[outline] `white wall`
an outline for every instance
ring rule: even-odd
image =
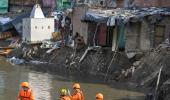
[[[23,27],[23,39],[24,41],[26,37],[27,39],[27,41],[35,42],[40,41],[42,41],[46,39],[51,39],[51,35],[53,31],[54,33],[54,19],[52,18],[32,18],[29,20],[25,21],[26,19],[23,21],[23,25],[30,25],[30,29],[28,30],[29,29],[24,29]]]

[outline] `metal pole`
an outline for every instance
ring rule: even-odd
[[[157,92],[159,85],[161,74],[163,66],[160,68],[160,70],[158,76],[156,87],[155,93],[154,100],[157,100]]]

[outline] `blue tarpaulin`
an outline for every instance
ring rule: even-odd
[[[120,23],[118,30],[119,28],[118,32],[119,30],[119,34],[118,37],[119,35],[118,40],[118,44],[119,42],[118,46],[119,48],[124,49],[125,47],[125,24],[123,20],[120,20],[119,24]]]
[[[0,31],[6,31],[10,29],[15,28],[17,32],[21,35],[22,35],[22,19],[25,18],[29,18],[30,14],[30,12],[24,14],[22,14],[11,20],[6,23],[4,23],[0,22],[0,28],[1,26]]]
[[[104,15],[105,14],[99,14],[92,12],[89,11],[89,13],[88,11],[82,19],[82,21],[86,21],[95,22],[107,22],[107,21],[109,17]]]
[[[5,17],[0,17],[0,31],[5,31],[14,27],[11,25],[13,24],[9,23],[12,19],[8,18],[10,17],[4,18]]]
[[[29,12],[27,13],[26,13],[16,17],[13,21],[12,19],[12,22],[11,22],[14,27],[21,36],[22,34],[22,19],[27,18],[29,18],[30,14],[30,12]]]

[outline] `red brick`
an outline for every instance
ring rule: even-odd
[[[124,0],[117,0],[116,3],[116,7],[123,7],[124,5]]]
[[[134,2],[136,6],[141,7],[153,7],[153,6],[157,7],[158,5],[158,0],[135,0]]]
[[[158,2],[160,7],[170,7],[170,0],[159,0]]]
[[[136,6],[141,7],[170,7],[170,0],[135,0],[134,3]]]

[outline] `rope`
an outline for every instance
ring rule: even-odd
[[[163,67],[163,65],[160,69],[157,80],[156,88],[155,93],[154,100],[157,100],[157,92],[159,85],[161,74]]]

